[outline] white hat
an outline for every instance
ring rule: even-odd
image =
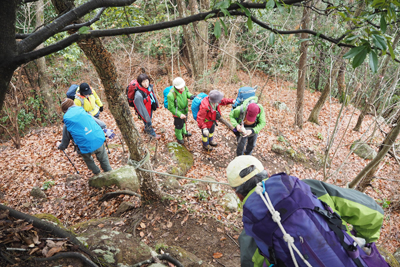
[[[173,82],[173,86],[177,89],[183,89],[181,88],[185,87],[185,81],[180,77],[178,77],[174,79]]]
[[[229,184],[233,187],[237,187],[244,183],[255,175],[263,171],[265,169],[264,168],[261,162],[256,158],[252,156],[248,155],[237,156],[233,161],[232,160],[229,164],[226,171]],[[244,177],[242,177],[239,175],[242,170],[250,166],[255,165],[255,169],[250,173]]]

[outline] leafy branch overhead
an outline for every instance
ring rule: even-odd
[[[343,57],[352,60],[352,66],[355,68],[361,65],[365,60],[368,54],[370,69],[376,73],[378,68],[378,56],[386,54],[388,49],[393,60],[395,60],[395,54],[392,45],[393,37],[387,33],[387,29],[392,27],[397,21],[397,9],[400,5],[399,1],[387,1],[381,0],[371,1],[367,1],[367,6],[358,14],[356,3],[352,6],[346,6],[341,3],[336,5],[326,1],[322,4],[316,3],[310,7],[316,14],[340,17],[340,23],[344,26],[341,28],[346,29],[345,24],[349,22],[354,23],[354,27],[343,32],[341,36],[335,38],[324,34],[320,31],[314,31],[306,29],[300,30],[290,30],[276,29],[252,15],[251,10],[257,9],[261,9],[260,4],[234,2],[229,0],[225,0],[216,3],[213,8],[216,12],[209,15],[206,19],[213,17],[217,14],[221,13],[225,17],[229,17],[236,15],[247,16],[247,26],[249,30],[253,30],[253,22],[266,29],[272,31],[268,42],[273,45],[275,38],[274,34],[283,34],[306,33],[314,36],[314,43],[318,43],[317,38],[333,43],[339,46],[344,46],[353,48]],[[284,1],[268,0],[262,4],[266,10],[277,9],[281,14],[290,13],[293,7],[297,7],[309,1]],[[227,33],[226,25],[221,17],[214,24],[214,34],[218,39],[221,34],[221,24]],[[313,38],[301,40],[299,42],[313,40]]]

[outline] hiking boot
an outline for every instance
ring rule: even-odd
[[[202,148],[208,152],[210,152],[214,149],[209,145],[205,146],[202,146],[204,147]]]
[[[182,145],[184,144],[184,140],[183,139],[181,140],[177,140],[178,143]]]
[[[209,144],[210,145],[215,147],[219,144],[218,143],[214,141],[210,141]]]
[[[185,137],[189,137],[193,135],[189,132],[188,132],[184,134]]]

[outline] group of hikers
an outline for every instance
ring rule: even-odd
[[[192,112],[202,135],[202,148],[210,153],[217,144],[214,134],[221,115],[220,105],[234,104],[230,114],[230,120],[234,128],[232,132],[236,135],[238,143],[236,155],[250,155],[256,145],[256,141],[259,133],[266,125],[265,114],[262,105],[258,104],[258,99],[255,95],[255,89],[251,87],[243,87],[246,92],[242,94],[239,90],[238,99],[224,98],[224,94],[217,90],[210,91],[208,95],[202,93],[197,96],[191,93],[182,77],[178,77],[173,80],[173,85],[164,90],[164,106],[171,112],[174,119],[175,134],[178,144],[184,144],[184,138],[192,135],[187,129],[187,123],[189,116],[189,100],[194,100],[197,104],[192,106]],[[101,171],[94,162],[92,154],[96,155],[104,172],[112,170],[104,145],[105,138],[103,131],[107,133],[106,125],[98,118],[103,109],[103,104],[95,91],[86,82],[79,85],[72,85],[67,93],[67,97],[62,103],[62,110],[65,114],[62,143],[57,145],[60,150],[65,150],[72,139],[88,167],[95,175]],[[133,107],[139,118],[143,121],[145,132],[155,139],[159,139],[160,135],[156,134],[152,122],[153,112],[161,107],[149,78],[145,73],[139,75],[136,79],[131,81],[126,89],[128,104]]]
[[[230,120],[238,142],[235,160],[231,161],[226,170],[227,180],[242,203],[244,229],[239,237],[242,267],[291,266],[320,266],[389,267],[377,249],[374,242],[378,240],[383,221],[383,210],[372,198],[358,191],[343,188],[316,180],[302,180],[284,173],[269,175],[259,160],[251,155],[256,144],[257,136],[266,124],[264,109],[258,102],[252,87],[244,87],[243,92],[251,92],[250,97],[245,97],[239,92],[237,100],[224,98],[224,93],[214,89],[207,95],[195,95],[189,92],[185,82],[182,78],[178,77],[173,80],[173,85],[164,90],[164,105],[171,112],[174,119],[175,135],[178,143],[184,144],[184,137],[192,135],[186,128],[189,110],[188,100],[192,100],[192,113],[202,133],[202,146],[207,151],[218,145],[214,138],[215,128],[221,115],[220,105],[234,104],[230,114]],[[86,82],[75,88],[75,99],[66,98],[61,105],[64,124],[62,141],[57,148],[64,150],[72,139],[77,145],[88,168],[95,174],[100,173],[100,169],[94,162],[92,154],[96,155],[104,172],[111,170],[107,153],[104,146],[106,126],[98,117],[104,106],[94,91]],[[157,139],[161,137],[155,133],[152,123],[153,111],[160,107],[149,78],[146,74],[141,74],[126,88],[129,105],[133,107],[144,123],[146,133]]]
[[[230,114],[230,120],[234,127],[233,131],[238,140],[237,155],[250,155],[255,147],[258,134],[266,125],[265,114],[262,105],[258,104],[253,88],[249,87],[253,92],[252,96],[244,100],[239,102],[229,98],[224,98],[224,94],[217,90],[213,90],[207,95],[203,93],[196,96],[190,92],[185,82],[180,76],[173,80],[173,85],[168,87],[164,91],[164,106],[171,112],[174,119],[175,134],[178,144],[184,144],[184,137],[188,137],[192,135],[187,129],[186,125],[188,120],[189,106],[188,100],[197,100],[197,105],[192,104],[192,113],[202,133],[202,148],[207,151],[212,151],[213,147],[218,145],[214,137],[215,129],[217,122],[221,116],[220,106],[235,103],[237,107],[233,109]],[[145,132],[158,140],[161,136],[156,134],[152,126],[152,117],[153,113],[160,105],[155,94],[149,78],[146,74],[140,74],[137,78],[130,83],[127,89],[127,95],[129,104],[134,108],[140,119],[144,120]]]

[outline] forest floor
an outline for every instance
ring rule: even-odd
[[[365,139],[371,135],[375,128],[374,118],[366,115],[360,132],[352,131],[360,112],[351,105],[345,107],[340,118],[334,141],[329,153],[331,164],[325,169],[315,162],[320,162],[327,145],[327,141],[332,135],[341,106],[336,99],[330,98],[322,110],[319,118],[320,126],[306,121],[306,119],[321,93],[305,91],[304,115],[304,129],[293,126],[296,97],[295,84],[277,79],[268,80],[266,74],[256,73],[253,77],[252,82],[262,94],[259,102],[265,109],[267,125],[260,133],[253,155],[261,160],[270,174],[285,171],[302,179],[314,179],[323,180],[344,187],[370,162],[350,153],[350,145],[357,139]],[[98,201],[104,193],[115,190],[115,188],[97,189],[89,187],[88,180],[92,175],[81,158],[73,150],[71,146],[65,151],[81,174],[75,176],[75,170],[62,151],[56,150],[56,142],[62,138],[62,124],[33,129],[23,137],[21,149],[15,149],[11,141],[0,144],[0,203],[29,214],[52,213],[66,226],[96,218],[112,216],[122,201],[135,202],[139,210],[141,204],[138,198],[130,196],[123,196],[104,202]],[[169,244],[182,242],[184,248],[195,253],[199,257],[210,262],[218,260],[226,266],[238,266],[239,252],[235,243],[242,225],[240,212],[227,212],[218,204],[217,197],[210,192],[210,186],[205,185],[204,190],[189,189],[182,186],[191,182],[187,180],[179,180],[183,189],[166,192],[168,200],[164,201],[163,208],[153,206],[154,210],[146,212],[142,222],[145,227],[138,226],[137,231],[144,242],[154,245],[162,240]],[[388,156],[382,162],[372,184],[365,192],[384,206],[385,216],[379,243],[391,252],[400,247],[399,212],[392,204],[399,202],[399,191],[400,187],[399,166],[395,159]],[[235,136],[222,124],[217,127],[214,136],[220,145],[210,153],[202,151],[201,134],[193,118],[190,114],[187,128],[193,134],[186,146],[194,156],[194,165],[185,176],[200,179],[210,176],[221,182],[226,182],[225,168],[235,156],[236,144]],[[162,137],[159,141],[151,140],[143,134],[143,138],[150,151],[154,169],[160,172],[166,172],[173,162],[166,150],[167,143],[175,141],[172,115],[163,107],[154,113],[153,124],[156,130]],[[114,169],[127,164],[127,147],[122,145],[119,137],[108,141],[110,163]],[[306,164],[297,162],[286,156],[278,155],[271,151],[272,144],[283,145],[304,153],[309,160]],[[235,98],[239,87],[249,85],[244,82],[234,84],[220,82],[209,86],[223,91],[228,98]],[[120,133],[109,111],[106,107],[100,118],[121,137]],[[39,200],[29,195],[33,186],[49,188],[45,191],[47,199]],[[167,76],[157,79],[156,89],[160,102],[163,102],[162,91],[168,85]],[[376,150],[383,139],[382,131],[376,130],[370,143]],[[193,230],[189,235],[187,225],[198,226],[206,231],[193,237]],[[284,102],[291,111],[279,111],[272,105],[276,101]],[[212,241],[208,246],[198,240],[207,236],[219,238]],[[137,128],[143,133],[143,123],[137,119],[133,109],[131,109]],[[229,118],[230,106],[222,107],[222,116]],[[247,81],[246,73],[238,72],[239,81]],[[124,213],[121,217],[127,222],[134,211]],[[183,76],[190,89],[193,81],[187,77]],[[229,73],[220,70],[219,77],[228,77]],[[231,192],[227,186],[220,186],[221,191]],[[388,132],[388,127],[380,126],[382,130]],[[164,177],[158,175],[157,178],[160,182]],[[48,181],[55,181],[53,186]]]

